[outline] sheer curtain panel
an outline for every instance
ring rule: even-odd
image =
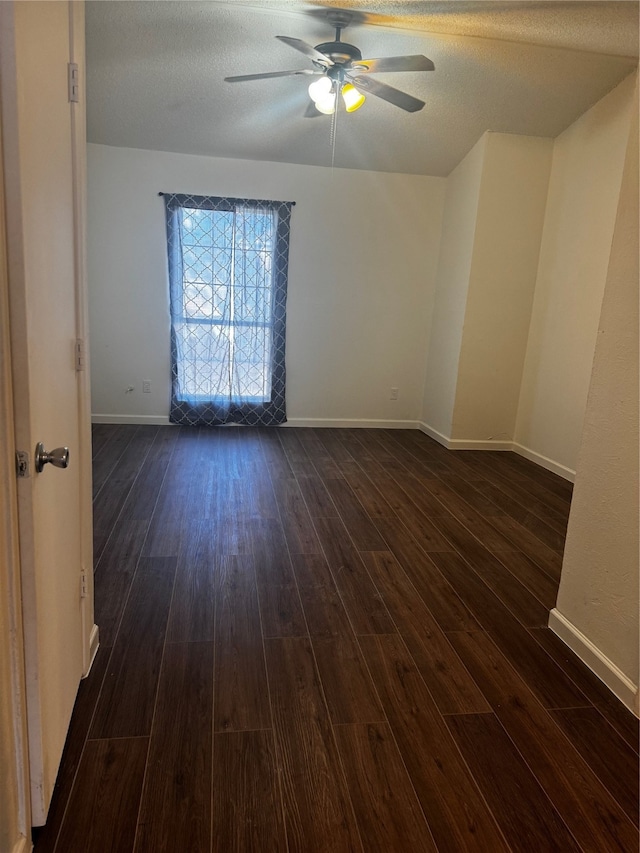
[[[172,194],[164,194],[166,214],[170,294],[172,386],[170,421],[177,424],[202,425],[242,424],[277,425],[286,421],[285,392],[285,327],[289,239],[292,202],[265,201]]]

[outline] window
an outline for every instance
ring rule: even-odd
[[[221,198],[165,195],[169,261],[172,349],[172,397],[170,418],[173,422],[196,424],[248,423],[275,424],[286,421],[284,389],[285,381],[285,314],[290,216],[291,203]]]

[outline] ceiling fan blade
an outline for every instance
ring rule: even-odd
[[[227,82],[240,82],[263,79],[283,77],[302,75],[306,76],[310,75],[314,76],[323,74],[324,72],[320,71],[316,71],[309,69],[300,69],[302,70],[282,71],[233,76],[223,78]]]
[[[334,65],[333,60],[329,57],[314,48],[314,47],[299,39],[285,36],[276,36],[276,38],[304,54],[314,61],[322,64],[326,66],[330,66]]]
[[[313,102],[309,102],[309,103],[304,113],[303,118],[314,118],[319,117],[323,114],[318,111],[315,106]]]
[[[362,90],[367,93],[378,97],[409,112],[419,111],[425,106],[425,102],[368,76],[357,76],[347,75],[356,88]]]
[[[422,55],[408,55],[406,56],[385,57],[374,59],[364,59],[353,63],[354,69],[359,73],[363,71],[368,72],[390,72],[413,71],[433,71],[435,67],[433,61]]]

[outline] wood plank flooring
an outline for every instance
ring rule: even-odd
[[[417,431],[218,428],[97,425],[94,430],[95,597],[101,644],[91,672],[80,688],[47,825],[34,833],[36,853],[214,853],[346,851],[477,853],[569,851],[634,853],[638,848],[638,722],[545,626],[556,596],[571,495],[569,483],[511,453],[450,452]]]

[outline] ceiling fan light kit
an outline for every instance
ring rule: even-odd
[[[311,98],[314,102],[318,102],[332,92],[333,87],[332,82],[328,77],[322,76],[311,83],[308,88],[308,92]]]
[[[328,76],[321,76],[309,85],[308,92],[314,104],[316,110],[320,113],[330,115],[334,113],[336,102],[336,95],[333,82]]]
[[[365,100],[362,90],[409,112],[419,111],[426,105],[423,101],[369,76],[369,74],[379,72],[428,71],[434,70],[434,63],[425,56],[419,55],[363,59],[361,52],[356,46],[341,41],[341,32],[352,19],[351,13],[329,9],[327,19],[335,29],[335,40],[313,46],[299,39],[286,36],[276,36],[279,40],[307,56],[315,66],[315,70],[307,69],[225,77],[226,82],[240,82],[286,76],[311,75],[319,78],[310,84],[308,91],[316,109],[307,110],[306,117],[321,114],[334,115],[338,106],[338,95],[341,95],[347,112],[354,112],[362,106]]]
[[[353,112],[361,107],[365,100],[365,96],[361,93],[350,83],[342,83],[338,80],[333,82],[328,76],[322,76],[311,84],[307,89],[317,111],[321,113],[330,115],[335,113],[338,90],[342,96],[347,112]]]
[[[364,103],[366,99],[364,95],[360,92],[350,83],[345,83],[342,87],[342,95],[347,113],[348,112],[353,112],[360,108]]]
[[[315,109],[320,113],[327,115],[331,115],[335,113],[336,101],[336,94],[333,90],[326,94],[326,95],[314,102]]]

